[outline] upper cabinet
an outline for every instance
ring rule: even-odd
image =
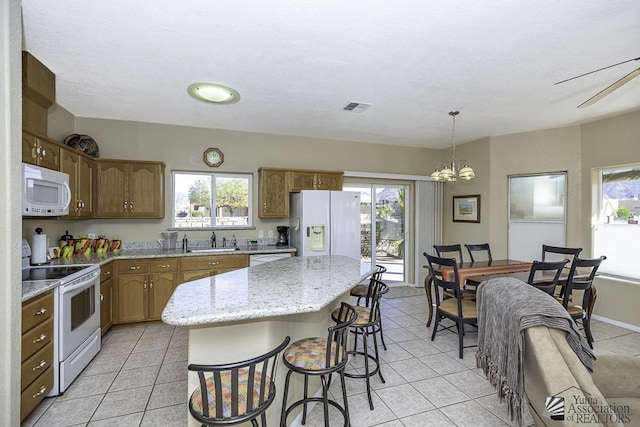
[[[97,218],[164,218],[164,173],[165,165],[161,162],[114,160],[97,160]]]
[[[343,172],[324,172],[318,171],[290,170],[290,192],[298,192],[304,190],[330,190],[341,191],[343,183]]]
[[[55,170],[59,170],[60,164],[60,152],[61,148],[60,144],[54,142],[46,139],[31,132],[23,131],[22,136],[22,160],[23,162],[40,166]]]
[[[65,149],[61,149],[60,162],[60,171],[69,174],[69,186],[71,190],[71,201],[68,218],[91,218],[94,214],[94,194],[93,190],[94,182],[94,161],[89,157],[74,151]]]
[[[288,174],[288,170],[267,168],[259,168],[259,218],[283,218],[289,216],[289,197]]]
[[[328,190],[341,191],[343,183],[343,172],[331,171],[295,170],[288,169],[261,168],[259,170],[260,197],[259,204],[259,218],[285,218],[289,217],[289,198],[290,192],[299,192],[303,190]]]

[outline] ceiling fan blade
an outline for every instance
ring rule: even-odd
[[[622,86],[635,78],[635,77],[640,76],[640,67],[628,74],[609,86],[578,106],[577,108],[585,107],[593,104],[608,95]]]
[[[585,73],[557,82],[553,84],[556,85],[570,81],[575,79],[595,73],[610,68],[623,64],[634,61],[636,61],[640,60],[640,57],[636,58],[634,58],[614,64]]]

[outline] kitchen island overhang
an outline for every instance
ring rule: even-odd
[[[175,290],[163,312],[162,321],[168,324],[189,328],[188,363],[207,364],[227,363],[249,359],[276,347],[285,336],[291,336],[291,343],[300,338],[317,336],[326,338],[328,326],[332,325],[331,312],[343,301],[349,301],[349,290],[372,274],[372,264],[342,256],[319,256],[315,257],[295,257],[284,259],[182,284]],[[268,425],[279,425],[285,371],[279,373],[276,379],[277,397],[267,412]],[[303,383],[301,378],[293,376],[289,396],[302,396]],[[196,375],[190,371],[188,378],[187,396],[197,387]],[[184,408],[190,426],[199,425]],[[310,381],[310,393],[319,387],[319,381]]]

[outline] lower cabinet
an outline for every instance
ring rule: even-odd
[[[100,290],[100,317],[101,335],[103,335],[110,329],[113,324],[113,268],[114,262],[110,262],[102,266],[101,267]]]
[[[152,259],[116,260],[116,267],[118,272],[117,291],[117,323],[127,323],[151,320],[159,320],[163,310],[177,284],[178,258],[160,258]]]
[[[48,292],[23,303],[22,310],[22,356],[21,379],[21,421],[25,419],[46,396],[53,386],[53,337],[54,329],[53,321],[54,303],[53,292]]]
[[[215,255],[213,256],[203,256],[183,257],[181,260],[181,283],[212,276],[220,274],[249,266],[249,255]]]

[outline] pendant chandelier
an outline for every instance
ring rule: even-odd
[[[430,176],[432,181],[437,181],[454,182],[459,179],[464,180],[470,180],[476,178],[475,172],[474,171],[465,160],[461,160],[457,165],[455,158],[455,122],[456,116],[461,112],[457,111],[451,111],[448,113],[452,118],[453,122],[452,127],[452,159],[450,163],[440,163],[437,168]]]

